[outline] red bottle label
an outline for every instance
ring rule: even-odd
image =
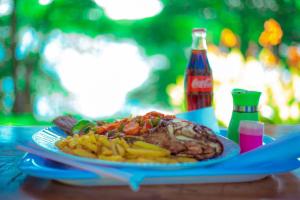
[[[211,92],[212,90],[212,78],[209,76],[188,76],[187,85],[188,92]]]

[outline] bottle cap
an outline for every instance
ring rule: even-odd
[[[263,135],[264,131],[264,124],[260,122],[255,121],[243,120],[241,121],[240,122],[239,129],[239,133],[240,133],[248,135]]]
[[[194,32],[204,32],[205,33],[206,32],[206,28],[195,28],[191,31]]]
[[[206,37],[206,29],[204,28],[195,28],[192,30],[192,34],[198,36]]]

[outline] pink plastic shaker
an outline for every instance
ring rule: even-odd
[[[239,129],[239,144],[241,149],[241,153],[243,153],[249,151],[258,147],[262,145],[263,140],[264,128],[264,124],[256,121],[252,121],[244,120],[240,122]]]

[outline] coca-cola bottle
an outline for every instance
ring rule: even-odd
[[[208,107],[212,105],[213,95],[213,84],[212,71],[209,64],[207,57],[206,33],[206,29],[202,28],[197,28],[192,30],[193,41],[191,55],[186,71],[185,78],[185,84],[186,102],[188,111],[194,110],[205,107]]]

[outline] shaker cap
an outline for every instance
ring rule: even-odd
[[[239,131],[239,132],[248,135],[263,135],[264,131],[264,124],[260,122],[257,121],[243,120],[241,122],[240,120]]]
[[[259,103],[259,99],[261,95],[261,92],[257,91],[253,91],[236,88],[232,90],[233,104],[237,106],[255,106],[257,107]]]

